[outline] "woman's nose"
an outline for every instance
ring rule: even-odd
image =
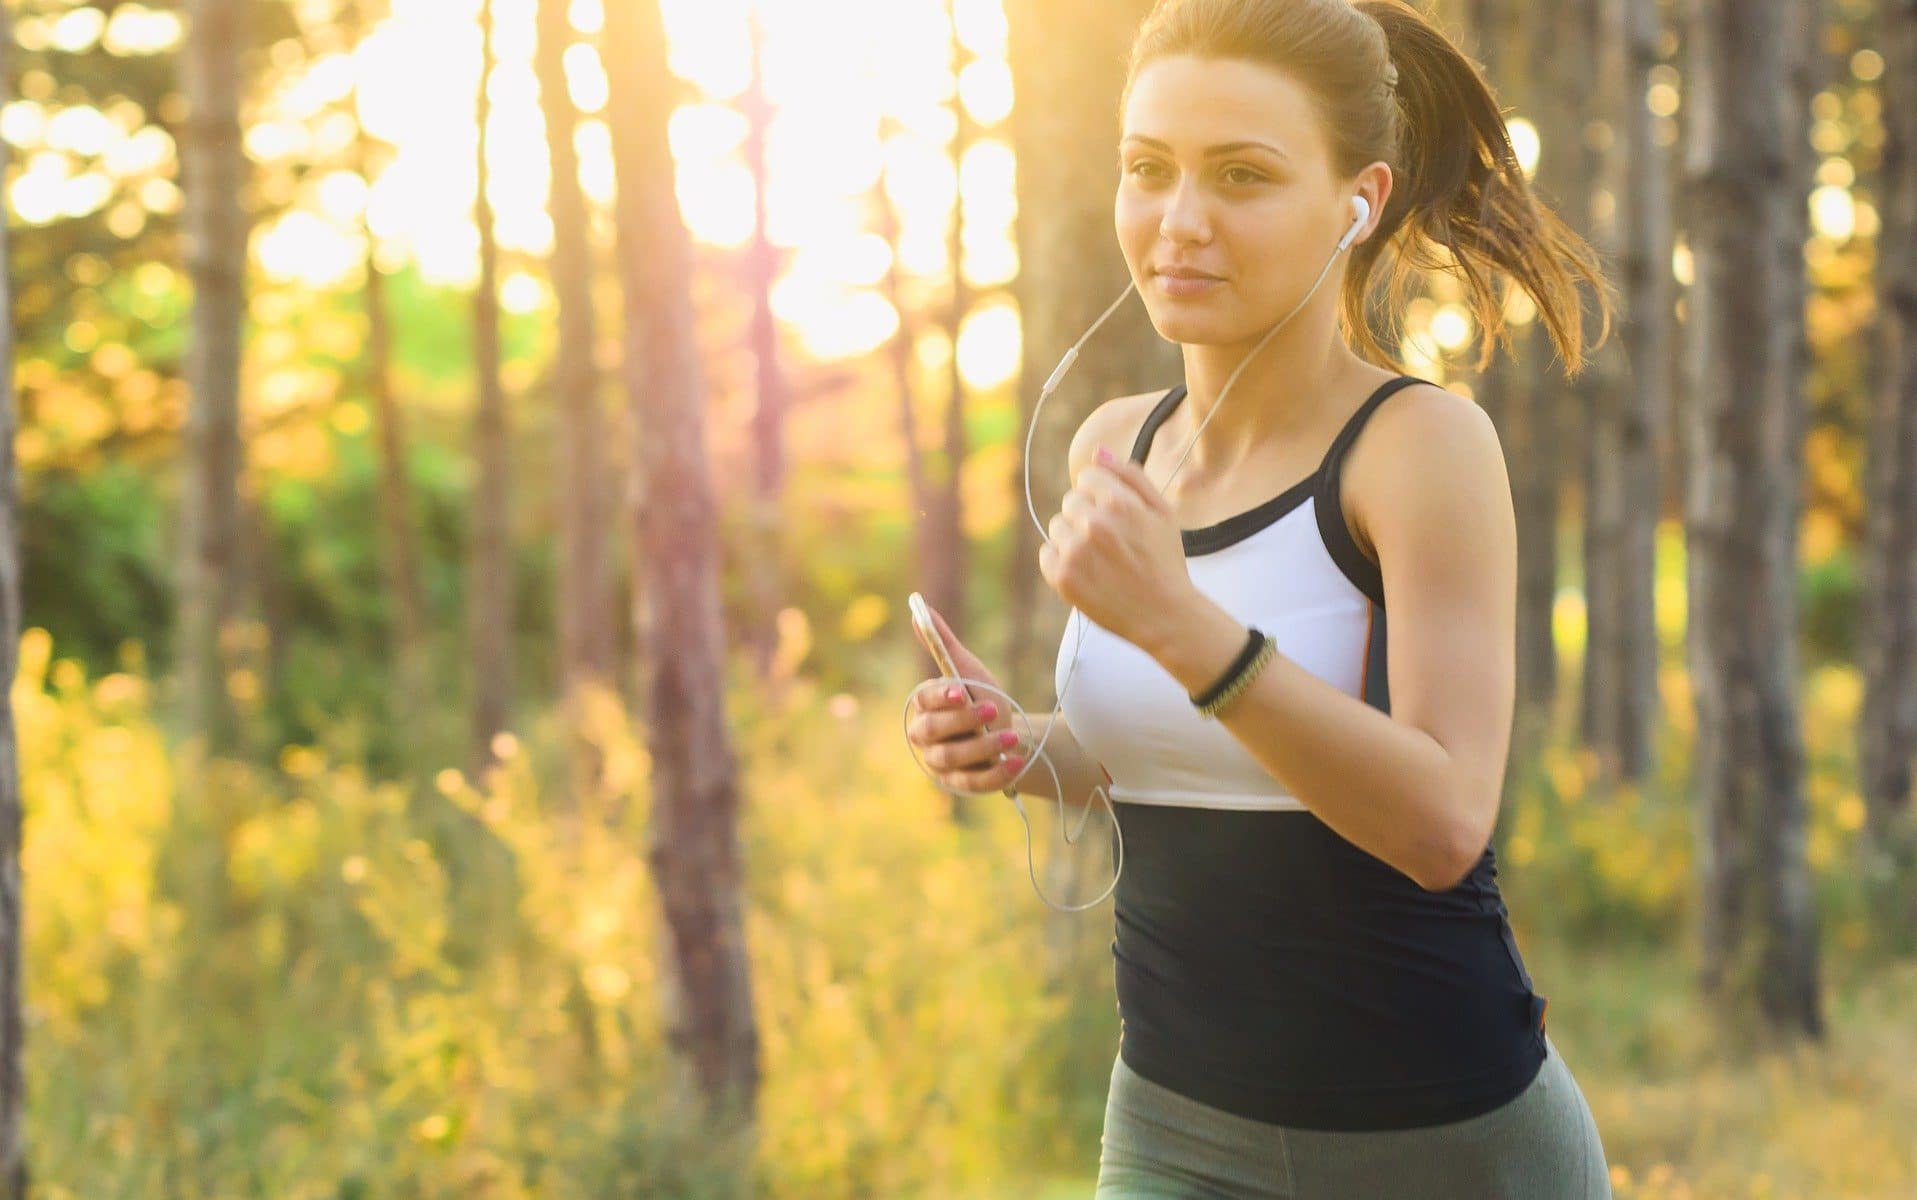
[[[1200,187],[1187,179],[1176,186],[1167,199],[1161,221],[1161,231],[1167,239],[1176,243],[1203,242],[1209,238],[1209,217],[1205,210],[1205,201]]]

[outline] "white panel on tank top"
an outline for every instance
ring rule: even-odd
[[[1063,697],[1061,712],[1079,743],[1112,774],[1111,798],[1116,801],[1229,809],[1303,811],[1303,805],[1286,791],[1222,723],[1199,716],[1183,686],[1144,651],[1072,611],[1055,664],[1055,687]],[[1309,495],[1277,520],[1228,547],[1186,557],[1193,584],[1233,617],[1270,635],[1282,654],[1347,694],[1360,698],[1371,602],[1346,577],[1327,551],[1318,529],[1314,496]],[[1066,682],[1079,629],[1085,630],[1076,669]]]

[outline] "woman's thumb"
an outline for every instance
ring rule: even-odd
[[[974,658],[951,629],[941,614],[928,603],[927,607],[933,618],[934,623],[949,652],[953,655],[955,662]]]

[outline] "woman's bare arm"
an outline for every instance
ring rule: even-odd
[[[1052,773],[1044,761],[1035,762],[1016,785],[1021,794],[1040,796],[1052,801],[1063,800],[1064,806],[1076,813],[1087,805],[1098,805],[1092,791],[1099,786],[1107,786],[1108,775],[1076,739],[1062,715],[1033,717],[1032,721],[1031,746],[1035,748],[1051,729],[1049,740],[1044,740],[1044,755],[1056,771],[1064,794],[1062,798],[1057,796]]]

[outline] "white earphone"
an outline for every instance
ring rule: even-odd
[[[1352,207],[1354,211],[1354,220],[1338,244],[1338,250],[1343,251],[1349,247],[1363,229],[1370,215],[1369,201],[1361,194],[1354,194],[1352,198]]]
[[[1053,902],[1038,883],[1032,861],[1030,824],[1016,789],[1016,780],[1043,758],[1054,780],[1054,796],[1063,789],[1057,770],[1042,753],[1075,672],[1085,627],[1081,620],[1078,641],[1074,643],[1072,662],[1058,696],[1044,740],[1032,749],[1025,766],[1007,790],[1027,829],[1028,875],[1041,900],[1059,912],[1079,912],[1099,904],[1115,889],[1123,864],[1123,838],[1106,786],[1096,785],[1092,794],[1103,802],[1111,817],[1116,839],[1115,872],[1112,882],[1098,897],[1082,905],[1063,906]],[[1364,229],[1370,217],[1370,204],[1364,196],[1355,194],[1350,198],[1354,217],[1306,295],[1266,333],[1229,376],[1213,406],[1185,446],[1166,481],[1175,475],[1211,418],[1216,415],[1240,374],[1271,337],[1301,310],[1322,283],[1339,254],[1348,249]],[[1041,389],[1028,430],[1024,454],[1024,483],[1028,512],[1043,541],[1051,542],[1043,522],[1039,521],[1032,498],[1030,475],[1031,446],[1040,409],[1077,359],[1080,347],[1099,329],[1137,285],[1135,279],[1065,353]],[[1024,709],[1002,689],[981,680],[957,676],[953,681],[997,693],[1026,727],[1023,731],[1029,741],[1030,720]],[[1075,844],[1093,807],[1087,802],[1084,814],[1072,833],[1064,833],[1063,798],[1058,796],[1061,835],[1068,845]],[[913,699],[908,696],[902,718],[902,726],[910,720]],[[915,751],[914,759],[930,778],[931,774]]]

